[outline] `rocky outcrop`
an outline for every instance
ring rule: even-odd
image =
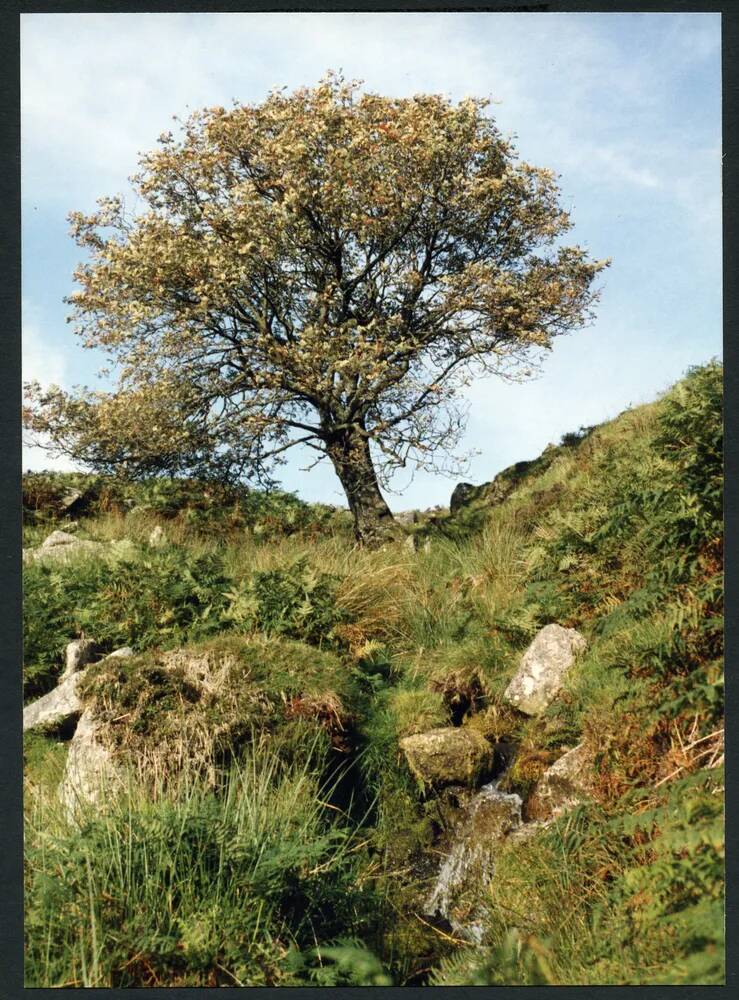
[[[109,751],[99,739],[97,723],[90,709],[86,709],[82,714],[70,744],[64,773],[58,789],[58,796],[68,817],[73,820],[85,805],[99,805],[120,781],[120,770],[115,764]]]
[[[42,543],[40,549],[48,549],[64,545],[74,544],[78,542],[77,537],[71,533],[60,530],[54,530]]]
[[[393,516],[395,521],[399,524],[406,526],[410,526],[417,523],[419,519],[419,514],[418,510],[409,510],[395,513]]]
[[[83,705],[77,693],[77,685],[85,673],[85,667],[96,660],[99,648],[93,639],[79,639],[68,644],[66,648],[66,665],[56,688],[24,708],[23,717],[23,731],[38,727],[59,728],[73,722],[83,712]],[[130,658],[135,652],[129,647],[121,647],[108,654],[102,660]]]
[[[576,655],[586,647],[586,639],[574,629],[568,629],[556,624],[550,624],[541,629],[523,655],[519,667],[504,693],[504,699],[519,711],[532,716],[540,715],[558,694],[566,674],[574,662]]]
[[[404,548],[410,552],[415,553],[418,547],[418,538],[416,534],[408,534],[405,538],[403,542]]]
[[[77,693],[77,686],[80,680],[84,675],[84,670],[72,674],[54,689],[24,708],[23,715],[23,731],[42,726],[53,728],[62,726],[81,714],[83,707],[82,703]]]
[[[580,744],[559,758],[540,778],[525,804],[525,819],[540,822],[557,818],[590,797],[593,772],[593,762],[585,744]]]
[[[65,668],[60,677],[60,684],[73,674],[78,672],[84,667],[94,661],[98,653],[98,647],[93,639],[82,638],[69,643],[65,650]]]
[[[406,737],[400,741],[400,747],[413,775],[425,785],[438,788],[448,785],[476,785],[493,770],[493,748],[480,732],[467,727],[459,728],[448,727]]]
[[[103,543],[78,538],[74,535],[60,530],[54,530],[37,549],[23,549],[23,561],[27,563],[37,561],[65,561],[84,552],[91,554],[104,552],[107,548]]]
[[[125,646],[117,649],[106,655],[103,659],[105,661],[112,659],[127,659],[135,655],[134,651],[131,647]]]
[[[61,499],[59,508],[62,513],[68,516],[80,516],[88,513],[92,504],[97,497],[96,495],[97,491],[93,488],[77,489],[72,488]]]
[[[454,489],[451,496],[449,506],[450,513],[454,514],[474,496],[478,488],[472,484],[464,482],[460,482]]]

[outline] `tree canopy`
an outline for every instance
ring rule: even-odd
[[[141,475],[159,471],[267,481],[289,448],[301,443],[331,460],[347,494],[361,540],[374,538],[391,516],[379,489],[395,469],[411,464],[430,469],[454,456],[465,421],[459,391],[470,379],[488,374],[525,378],[555,338],[587,323],[597,296],[592,281],[607,262],[590,260],[584,249],[560,243],[571,225],[553,172],[522,163],[487,111],[487,100],[468,98],[457,103],[433,93],[398,99],[366,92],[332,73],[314,88],[274,92],[259,104],[204,109],[183,122],[180,134],[164,133],[132,181],[140,208],[130,211],[121,197],[100,199],[95,213],[70,215],[75,240],[88,254],[77,270],[72,319],[84,345],[105,349],[118,374],[117,386],[109,393],[28,386],[27,422],[56,448],[95,468]]]

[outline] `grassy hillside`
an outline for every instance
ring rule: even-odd
[[[54,733],[34,734],[26,742],[27,986],[719,983],[723,981],[722,369],[712,364],[693,371],[660,400],[578,433],[474,492],[456,513],[422,518],[410,528],[419,544],[357,551],[345,512],[305,505],[292,496],[220,491],[193,483],[122,484],[89,477],[25,476],[26,547],[75,518],[78,536],[113,543],[105,557],[82,555],[68,563],[31,563],[25,573],[25,691],[29,700],[50,689],[60,674],[64,644],[84,632],[107,650],[130,644],[137,657],[90,670],[83,695],[104,722],[107,741],[132,780],[106,811],[91,810],[80,829],[64,819],[54,796],[67,747]],[[478,888],[490,914],[478,949],[424,918],[419,905],[438,867],[439,801],[414,783],[397,748],[403,736],[450,724],[476,727],[489,739],[519,746],[506,786],[526,797],[547,765],[581,741],[594,759],[594,798],[525,841],[504,842],[493,879]],[[578,628],[589,640],[562,693],[538,720],[508,708],[501,696],[522,652],[540,627],[551,622]],[[195,690],[184,670],[163,670],[168,652],[185,646],[204,663],[211,687]],[[146,543],[153,526],[162,525],[167,543],[156,549]]]

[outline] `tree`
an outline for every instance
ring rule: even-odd
[[[508,378],[525,378],[554,338],[588,322],[594,301],[593,278],[607,263],[590,260],[583,249],[557,243],[570,226],[553,172],[518,162],[514,148],[485,112],[488,101],[468,98],[456,104],[437,94],[398,99],[363,92],[332,73],[315,88],[273,92],[262,104],[205,109],[186,120],[180,138],[165,132],[132,181],[145,210],[129,214],[121,198],[101,199],[94,214],[72,213],[73,235],[89,255],[74,274],[81,288],[70,297],[77,332],[88,347],[104,348],[120,372],[116,389],[108,393],[28,386],[27,424],[46,435],[52,446],[100,470],[121,469],[132,475],[163,471],[265,481],[289,448],[302,444],[330,459],[346,493],[360,542],[378,538],[393,519],[380,490],[394,470],[408,463],[430,469],[457,446],[464,423],[458,390],[476,376],[492,373]]]

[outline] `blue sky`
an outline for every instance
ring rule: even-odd
[[[21,17],[24,378],[63,385],[93,384],[105,359],[81,348],[67,324],[63,297],[73,290],[71,275],[80,254],[68,235],[67,212],[93,208],[96,197],[126,192],[140,152],[152,148],[175,114],[233,100],[260,101],[273,86],[313,84],[331,67],[379,92],[401,96],[423,91],[493,97],[491,111],[503,131],[516,134],[520,158],[560,173],[563,199],[576,225],[569,238],[588,247],[595,258],[612,257],[594,326],[557,341],[538,379],[520,386],[481,380],[467,391],[470,413],[463,449],[477,451],[464,478],[481,483],[510,463],[533,457],[567,431],[612,417],[629,405],[652,399],[691,366],[721,354],[721,137],[720,16],[716,14],[502,14],[460,13],[268,14],[28,14]],[[387,498],[393,510],[447,503],[454,482],[438,474],[398,475]],[[326,463],[306,473],[309,457],[296,454],[282,474],[283,485],[307,499],[343,503],[340,486]],[[72,467],[34,448],[24,451],[24,468]]]

